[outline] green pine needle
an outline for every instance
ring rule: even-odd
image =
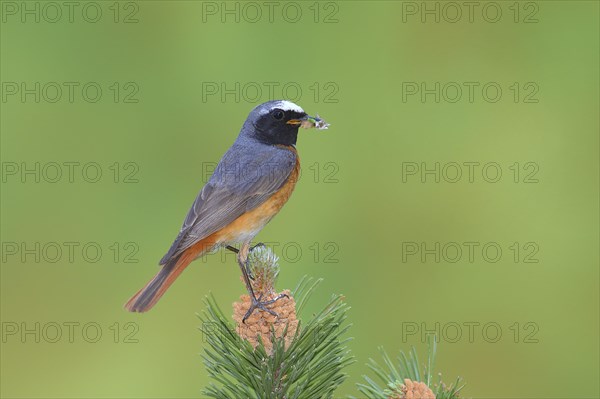
[[[383,361],[383,365],[381,365],[371,358],[366,366],[376,375],[378,382],[367,376],[363,376],[365,383],[356,384],[358,389],[367,399],[388,399],[393,390],[398,388],[404,383],[404,379],[409,379],[416,382],[424,382],[434,393],[437,399],[457,399],[460,392],[464,386],[459,377],[451,386],[446,386],[441,380],[441,374],[437,375],[437,382],[433,381],[434,372],[434,368],[437,346],[435,337],[428,336],[428,353],[426,366],[422,370],[420,365],[416,350],[414,347],[407,354],[401,352],[394,363],[382,347],[379,348]]]
[[[284,338],[276,338],[272,333],[273,353],[268,355],[262,342],[254,349],[250,343],[239,337],[232,322],[228,320],[218,306],[213,295],[205,298],[205,309],[199,317],[202,322],[201,329],[208,344],[203,354],[204,363],[212,382],[203,390],[202,394],[212,398],[225,399],[256,398],[261,399],[305,399],[332,398],[335,390],[347,377],[343,370],[354,361],[347,348],[348,338],[343,338],[350,326],[345,323],[348,307],[343,301],[342,296],[334,296],[324,309],[314,316],[306,324],[301,323],[292,341],[286,351]],[[300,281],[293,293],[298,302],[297,313],[319,283],[305,277]]]

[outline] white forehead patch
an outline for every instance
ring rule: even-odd
[[[270,101],[272,102],[261,104],[255,108],[258,109],[259,115],[264,115],[268,113],[274,109],[280,109],[284,111],[293,111],[301,114],[305,113],[303,109],[295,103],[289,101],[283,100],[278,101]]]
[[[280,101],[275,104],[275,107],[282,109],[284,111],[293,111],[299,113],[304,113],[304,111],[301,107],[296,104],[292,102],[283,100],[284,101]]]

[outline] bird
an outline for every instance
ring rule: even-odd
[[[254,294],[247,262],[252,240],[281,209],[292,195],[300,174],[300,162],[296,146],[299,128],[315,122],[322,123],[320,118],[310,116],[297,104],[284,100],[275,100],[260,104],[251,111],[244,123],[236,140],[221,159],[209,180],[200,191],[187,214],[179,233],[169,249],[159,262],[161,268],[156,275],[125,304],[125,309],[132,312],[146,312],[152,308],[188,265],[194,260],[222,248],[237,252],[237,262],[241,270],[243,279],[251,300],[250,308],[244,317],[244,321],[257,309],[273,313],[266,306],[286,296],[282,295],[265,302]],[[239,244],[239,250],[233,246]]]

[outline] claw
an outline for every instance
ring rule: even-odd
[[[266,312],[278,318],[280,317],[277,313],[270,309],[266,308],[266,306],[271,304],[283,298],[289,298],[288,294],[281,294],[275,298],[268,301],[262,302],[263,294],[258,298],[252,297],[252,303],[250,307],[241,321],[245,324],[246,321],[255,310],[261,310]]]
[[[264,243],[260,242],[255,245],[251,247],[250,246],[250,251],[252,251],[257,248],[259,247],[264,248],[266,248],[266,245]]]

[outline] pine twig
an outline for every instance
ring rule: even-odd
[[[394,363],[383,348],[379,348],[383,361],[383,366],[370,358],[367,365],[375,374],[378,381],[367,376],[363,376],[366,383],[357,384],[358,390],[368,399],[402,399],[406,398],[425,399],[458,399],[463,386],[459,377],[450,387],[443,383],[439,373],[437,382],[433,382],[435,360],[437,348],[436,337],[429,335],[428,340],[428,350],[427,363],[422,371],[415,347],[407,354],[401,352]]]
[[[204,298],[205,309],[199,317],[202,322],[201,328],[207,344],[202,357],[212,382],[203,390],[203,395],[213,398],[224,399],[256,398],[261,399],[305,399],[332,398],[335,390],[347,377],[342,370],[354,361],[347,348],[348,339],[344,337],[350,326],[345,323],[348,307],[341,295],[334,296],[324,308],[305,323],[296,322],[296,313],[305,303],[320,281],[303,277],[293,292],[289,292],[291,302],[276,301],[274,309],[288,311],[293,303],[293,315],[287,313],[285,324],[265,311],[257,311],[246,320],[248,324],[256,323],[261,328],[240,330],[242,326],[238,323],[237,328],[223,313],[212,295]],[[256,248],[261,250],[255,253],[251,265],[256,287],[275,296],[274,283],[279,270],[276,257],[267,249]],[[235,308],[241,306],[238,302],[234,307],[236,314],[244,310]],[[256,332],[256,337],[249,336],[250,332]]]

